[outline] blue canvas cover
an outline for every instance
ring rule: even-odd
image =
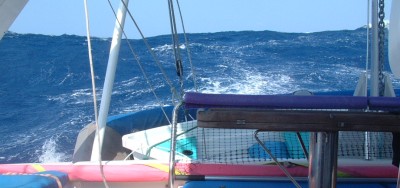
[[[62,172],[56,171],[43,171],[45,172],[31,173],[33,174],[19,173],[15,173],[1,174],[0,177],[0,184],[2,188],[17,188],[15,187],[22,188],[61,188],[69,182],[68,174]]]

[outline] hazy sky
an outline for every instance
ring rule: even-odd
[[[329,30],[354,29],[367,24],[367,0],[242,0],[179,0],[181,7],[187,33],[251,30],[269,30],[285,32],[311,32]],[[69,34],[86,35],[83,0],[31,0],[9,30],[20,33],[32,33],[54,35]],[[133,15],[146,37],[170,33],[167,0],[130,0],[129,6]],[[111,37],[115,19],[107,0],[88,0],[89,6],[91,32],[92,36],[105,37]],[[127,32],[129,38],[138,38],[138,33],[133,27],[131,19],[127,16]],[[393,0],[385,0],[386,20],[390,18],[390,5]],[[120,0],[111,0],[116,9],[119,5]]]

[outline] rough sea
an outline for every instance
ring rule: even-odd
[[[75,142],[79,131],[86,125],[94,120],[94,114],[89,63],[86,37],[70,35],[52,36],[29,34],[9,33],[5,35],[0,44],[0,163],[71,161]],[[197,91],[211,93],[277,94],[289,93],[304,89],[316,92],[353,91],[361,73],[365,72],[366,60],[366,28],[361,28],[353,30],[330,31],[311,33],[287,33],[268,31],[250,31],[188,34],[189,44],[185,44],[181,35],[180,46],[183,59],[183,88],[186,92],[195,90],[192,76],[195,75]],[[158,107],[159,103],[154,96],[125,40],[122,44],[112,98],[110,115],[114,115]],[[171,104],[171,90],[162,73],[141,40],[129,40],[153,88],[164,104]],[[167,35],[147,38],[156,56],[176,90],[180,91],[181,86],[176,71],[171,37]],[[106,70],[111,38],[92,38],[92,49],[96,78],[97,96],[100,100]],[[400,87],[399,79],[393,78],[386,61],[385,72],[391,76],[395,89]],[[192,70],[188,59],[186,49],[190,49],[193,66]]]

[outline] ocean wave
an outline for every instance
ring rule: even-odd
[[[151,49],[156,52],[160,52],[161,53],[165,52],[169,51],[167,52],[172,52],[173,48],[173,45],[171,44],[166,44],[152,48]],[[186,49],[186,45],[184,44],[180,44],[179,47],[180,49],[184,50]]]
[[[93,101],[85,37],[67,35],[59,36],[46,36],[40,35],[7,33],[0,44],[0,60],[4,67],[0,69],[1,89],[0,107],[8,110],[0,118],[3,134],[2,140],[7,140],[0,149],[0,162],[11,162],[64,161],[71,157],[76,137],[80,129],[94,120]],[[362,28],[354,30],[311,33],[283,33],[267,31],[251,32],[234,32],[189,34],[189,47],[182,43],[179,48],[183,50],[190,48],[199,91],[207,93],[260,94],[278,94],[291,93],[302,88],[313,92],[347,90],[354,89],[359,76],[365,69],[366,29]],[[123,44],[112,95],[110,115],[137,111],[171,103],[172,99],[171,89],[143,45],[135,40],[131,40],[142,62],[147,75],[160,101],[156,99],[136,64],[129,63],[135,60],[127,46]],[[176,90],[180,91],[180,79],[176,74],[175,64],[173,60],[173,47],[170,43],[170,38],[160,36],[149,38],[152,48]],[[110,38],[93,38],[93,55],[95,62],[97,100],[100,100],[108,56]],[[182,52],[184,70],[183,89],[193,91],[194,87],[187,59],[187,54]],[[394,87],[400,87],[400,81],[393,76],[385,63],[385,73],[392,78]]]

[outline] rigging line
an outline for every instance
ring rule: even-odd
[[[160,62],[156,56],[154,52],[151,48],[147,40],[143,34],[135,19],[134,20],[133,16],[125,3],[121,0],[121,1],[125,7],[129,16],[137,29],[142,38],[143,42],[145,43],[146,47],[155,61],[155,62],[159,68],[163,75],[163,76],[167,83],[170,87],[171,91],[173,94],[173,96],[177,97],[177,99],[181,99],[182,98],[178,95],[176,90],[171,81],[168,77]],[[111,6],[110,0],[107,1],[110,3]]]
[[[181,95],[182,97],[184,93],[183,90],[183,77],[182,79],[183,73],[182,60],[180,52],[179,43],[178,31],[177,30],[175,17],[173,5],[173,1],[172,0],[168,0],[169,12],[170,20],[171,32],[173,43],[174,56],[175,58],[177,75],[178,75],[180,83]]]
[[[170,19],[171,32],[173,45],[173,48],[175,59],[178,60],[181,58],[177,56],[179,55],[177,51],[178,49],[179,51],[179,47],[177,50],[177,43],[179,43],[177,35],[176,25],[174,17],[173,6],[171,0],[167,0],[168,2],[169,17]],[[180,72],[178,68],[177,71],[178,76],[180,76]]]
[[[87,4],[87,0],[84,0],[85,14],[86,22],[86,26],[88,46],[88,51],[90,67],[92,84],[92,88],[94,105],[95,121],[97,138],[99,149],[99,163],[100,171],[104,186],[107,188],[109,187],[105,176],[103,167],[101,154],[102,152],[102,148],[101,148],[99,132],[98,125],[98,118],[97,103],[96,92],[95,77],[92,54],[91,51],[92,50],[90,33],[88,9]]]
[[[173,46],[174,54],[176,61],[181,61],[180,51],[179,46],[179,40],[178,35],[175,18],[172,0],[168,0],[169,12],[170,19],[171,33],[173,41]],[[179,76],[183,75],[182,74],[181,67],[178,67],[180,65],[177,65],[177,74]]]
[[[173,41],[174,51],[175,58],[177,62],[180,61],[180,63],[181,63],[182,60],[180,52],[179,43],[178,31],[177,30],[175,16],[174,11],[173,4],[172,0],[168,0],[169,10],[170,20],[171,32]],[[177,64],[177,71],[178,76],[182,76],[182,68],[181,64],[180,64]]]
[[[365,72],[365,89],[364,91],[366,96],[368,96],[368,76],[369,58],[369,46],[370,48],[369,36],[370,28],[369,30],[370,24],[370,13],[371,9],[370,8],[371,0],[368,0],[367,3],[367,18],[366,41],[366,53]],[[365,133],[364,131],[365,145],[365,146],[369,145],[371,134],[370,136],[370,132],[366,131]],[[365,147],[364,152],[365,150],[364,157],[366,160],[370,160],[371,158],[369,152],[370,152],[368,147]]]
[[[171,124],[171,122],[163,106],[164,106],[164,104],[160,98],[158,96],[155,91],[155,89],[153,85],[151,83],[143,67],[139,57],[135,52],[133,48],[133,47],[129,41],[125,31],[121,24],[120,20],[118,18],[114,8],[112,6],[109,0],[108,1],[110,6],[114,14],[119,25],[122,29],[122,32],[125,38],[129,48],[137,63],[141,71],[146,82],[150,88],[151,91],[159,104],[162,111],[169,124]],[[126,6],[124,7],[128,10]]]
[[[190,50],[189,43],[185,29],[183,18],[179,2],[179,0],[176,0],[176,1],[178,8],[179,13],[182,27],[185,41],[186,49],[190,66],[191,70],[192,77],[194,85],[195,91],[197,92],[198,90],[196,80],[196,75],[195,73]]]

